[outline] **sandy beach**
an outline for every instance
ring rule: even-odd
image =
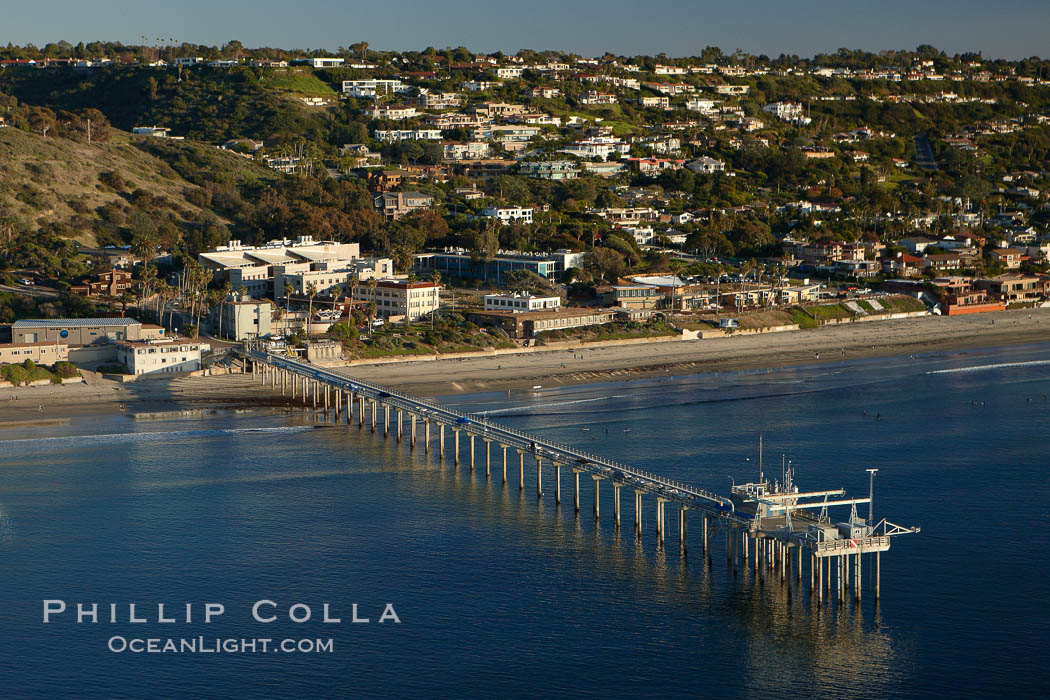
[[[1004,346],[1050,341],[1050,308],[953,317],[929,317],[836,325],[813,329],[702,340],[628,345],[597,345],[584,348],[483,357],[361,365],[337,371],[424,396],[529,389],[537,384],[545,388],[593,382],[624,380],[664,375],[781,367],[866,358],[970,348]],[[128,414],[291,405],[287,399],[263,391],[245,375],[151,379],[122,384],[91,376],[86,384],[7,389],[0,396],[0,427],[7,429],[60,421],[76,416],[124,412]]]

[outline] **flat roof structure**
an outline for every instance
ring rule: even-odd
[[[119,317],[115,318],[92,318],[70,319],[27,319],[16,321],[12,326],[17,329],[27,328],[72,328],[110,326],[119,326],[123,327],[135,325],[142,325],[138,320],[126,317]]]

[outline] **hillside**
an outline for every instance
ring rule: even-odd
[[[136,126],[160,125],[171,128],[174,135],[215,143],[234,138],[293,140],[309,130],[329,130],[331,118],[322,111],[308,109],[295,98],[299,96],[331,97],[335,94],[331,87],[308,71],[289,69],[278,71],[253,70],[243,67],[232,70],[195,69],[181,74],[144,68],[84,72],[17,70],[0,72],[0,90],[16,97],[21,102],[32,105],[45,105],[54,110],[77,111],[88,108],[100,109],[117,128],[129,131]]]
[[[185,179],[162,159],[144,150],[152,145],[144,143],[144,139],[113,130],[109,143],[90,143],[63,138],[47,137],[14,128],[0,129],[0,213],[19,222],[22,229],[33,231],[44,227],[86,245],[125,244],[131,231],[129,223],[137,210],[146,211],[156,225],[167,219],[178,226],[208,218],[199,186]],[[195,161],[199,160],[198,149],[206,148],[226,177],[242,181],[274,177],[273,172],[237,156],[187,142],[163,143],[164,154],[175,159],[181,154]],[[217,222],[228,223],[220,215]]]

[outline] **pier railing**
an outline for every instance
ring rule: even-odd
[[[720,517],[743,521],[734,511],[732,502],[720,495],[628,465],[622,462],[570,446],[558,443],[496,423],[486,417],[465,413],[430,400],[408,394],[386,386],[344,375],[250,346],[244,353],[250,358],[333,386],[421,416],[506,445],[565,466],[570,466],[677,503]]]

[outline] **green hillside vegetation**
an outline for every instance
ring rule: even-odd
[[[301,94],[307,96],[319,96],[325,97],[337,95],[336,91],[329,85],[307,71],[294,72],[288,71],[275,70],[264,74],[259,83],[267,88]]]
[[[182,72],[181,80],[176,72],[141,68],[95,71],[89,74],[77,71],[47,72],[28,70],[3,71],[0,75],[0,91],[13,95],[21,102],[69,111],[96,108],[106,115],[115,126],[128,132],[135,126],[163,126],[173,129],[171,134],[218,144],[230,138],[246,138],[295,141],[299,138],[316,139],[318,133],[329,131],[329,119],[324,112],[309,109],[297,101],[282,99],[278,95],[289,91],[312,95],[331,95],[335,91],[311,74],[276,73],[270,70],[241,67],[233,69],[197,69]]]

